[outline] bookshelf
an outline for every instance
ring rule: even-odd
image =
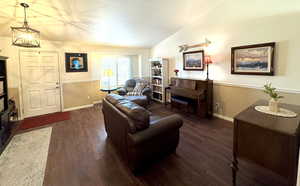
[[[165,101],[164,99],[165,89],[168,85],[168,70],[169,72],[168,65],[168,59],[164,58],[152,58],[154,59],[150,59],[151,71],[150,76],[151,80],[150,80],[152,91],[152,99],[159,102],[164,103]]]
[[[6,59],[8,58],[0,56],[0,113],[7,109],[8,107],[8,96],[7,85],[6,68]]]

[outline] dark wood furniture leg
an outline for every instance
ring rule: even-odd
[[[232,185],[235,186],[236,186],[236,176],[238,169],[237,151],[238,140],[237,136],[238,126],[238,124],[236,120],[234,122],[234,126],[233,131],[234,129],[233,136],[233,157],[231,166],[232,172]]]
[[[233,157],[232,164],[231,163],[232,175],[232,185],[235,186],[236,186],[236,176],[238,169],[238,162],[236,157]]]

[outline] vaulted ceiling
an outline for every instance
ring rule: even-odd
[[[230,11],[223,16],[232,15],[238,17],[244,13],[255,16],[260,12],[280,11],[292,9],[297,6],[291,3],[299,2],[299,0],[289,0],[287,1],[277,0],[177,0],[0,0],[0,36],[10,36],[10,26],[15,26],[22,25],[23,19],[23,10],[19,3],[24,2],[29,3],[28,16],[28,20],[31,27],[41,31],[42,39],[61,41],[77,41],[98,44],[102,44],[123,46],[150,47],[174,33],[186,25],[193,22],[208,13],[219,13],[212,11],[217,7],[219,8],[231,6]]]
[[[24,2],[29,3],[28,16],[28,20],[31,27],[40,30],[43,39],[63,41],[78,41],[112,45],[121,45],[141,47],[150,47],[157,43],[168,36],[174,33],[183,26],[199,16],[199,7],[205,9],[212,5],[219,0],[209,0],[211,1],[201,0],[22,0],[0,0],[0,36],[10,36],[10,26],[15,26],[22,25],[23,19],[23,10],[19,3]],[[202,3],[206,1],[205,6]]]

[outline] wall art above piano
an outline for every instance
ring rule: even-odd
[[[184,52],[183,55],[183,68],[184,70],[188,70],[203,71],[204,69],[204,50],[199,50],[201,51]]]
[[[256,75],[274,75],[274,63],[275,43],[273,42],[271,43],[267,43],[252,45],[236,47],[231,48],[231,73],[233,74]]]

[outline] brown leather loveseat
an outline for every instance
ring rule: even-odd
[[[103,106],[102,110],[104,115],[105,127],[108,137],[112,142],[132,171],[136,171],[139,170],[152,161],[162,156],[175,151],[179,141],[179,129],[182,125],[182,119],[177,115],[172,115],[167,117],[161,118],[155,116],[151,116],[151,113],[144,108],[132,102],[124,97],[114,94],[109,94],[103,101]]]

